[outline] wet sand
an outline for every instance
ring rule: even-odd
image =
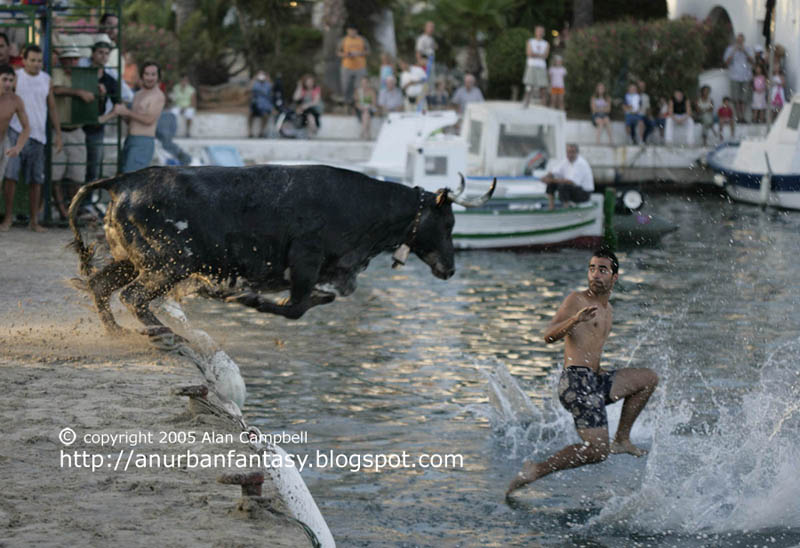
[[[263,546],[267,538],[270,546],[306,546],[310,544],[301,527],[281,514],[286,509],[276,490],[266,481],[263,494],[271,509],[254,518],[236,510],[241,494],[239,486],[216,483],[220,473],[239,469],[190,467],[164,468],[177,454],[215,455],[234,450],[247,453],[247,446],[238,442],[239,431],[225,421],[208,415],[193,418],[187,411],[187,399],[170,393],[176,387],[201,383],[201,375],[190,361],[149,348],[146,338],[135,334],[113,340],[103,332],[90,299],[66,283],[77,274],[77,254],[63,246],[72,239],[69,230],[53,229],[42,235],[17,227],[0,234],[0,376],[2,434],[0,438],[0,475],[3,479],[3,496],[0,500],[0,546],[111,546]],[[119,443],[103,447],[84,435],[140,433],[152,438],[141,444]],[[202,443],[202,434],[211,431],[232,434],[233,442]],[[161,432],[195,433],[195,443],[161,439]],[[123,327],[135,328],[132,318],[115,299],[114,311]],[[78,439],[68,447],[59,440],[59,432],[66,427],[74,429]],[[163,458],[161,467],[144,463],[152,454]],[[99,467],[91,471],[91,458]]]

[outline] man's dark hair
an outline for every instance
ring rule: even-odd
[[[5,32],[0,32],[0,38],[2,38],[5,42],[6,46],[9,46],[10,44],[9,38]]]
[[[615,254],[609,249],[605,247],[601,247],[593,252],[592,257],[605,258],[611,260],[612,273],[617,275],[619,267],[619,263],[617,258]]]
[[[96,42],[92,45],[91,50],[93,53],[98,49],[104,48],[109,50],[113,49],[110,43],[109,43],[105,41],[100,41]]]
[[[7,64],[0,64],[0,75],[5,74],[10,74],[14,76],[16,76],[15,70],[14,69],[11,65]]]
[[[142,64],[142,65],[140,69],[140,78],[143,78],[144,76],[145,69],[150,66],[154,66],[157,68],[157,72],[159,81],[161,80],[161,69],[158,63],[154,61],[147,61]]]
[[[117,14],[109,12],[105,12],[101,17],[99,21],[101,26],[102,25],[106,25],[107,22],[109,18],[113,17],[117,17]]]
[[[30,44],[26,46],[25,47],[23,51],[23,59],[27,59],[29,54],[29,53],[33,52],[38,53],[42,53],[42,50],[38,45],[34,44]]]

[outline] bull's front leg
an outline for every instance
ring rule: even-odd
[[[276,303],[255,293],[250,292],[226,299],[254,308],[260,311],[280,315],[290,319],[298,319],[311,307],[332,302],[335,298],[334,294],[317,290],[314,287],[318,281],[323,255],[322,251],[310,246],[293,244],[289,254],[290,282],[290,296],[284,303]]]

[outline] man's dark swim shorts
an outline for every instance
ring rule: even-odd
[[[562,404],[573,416],[576,428],[581,429],[607,427],[608,423],[605,406],[613,402],[610,396],[611,387],[616,371],[612,371],[595,374],[593,370],[587,367],[573,367],[564,368],[561,376],[558,389],[559,399]]]

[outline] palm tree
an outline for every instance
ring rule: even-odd
[[[488,35],[503,28],[506,21],[506,13],[516,4],[516,0],[437,0],[435,10],[438,20],[442,22],[456,41],[465,39],[467,47],[466,71],[475,75],[479,82],[482,69],[479,49],[481,44],[480,37],[482,33]]]
[[[324,0],[323,13],[323,49],[322,53],[324,64],[323,84],[330,90],[340,90],[340,61],[336,54],[339,42],[343,35],[347,14],[345,0]]]

